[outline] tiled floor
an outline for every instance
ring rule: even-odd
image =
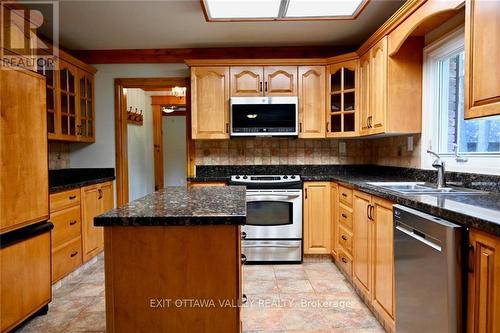
[[[244,333],[264,332],[310,332],[318,333],[327,332],[372,333],[384,331],[370,312],[361,301],[336,267],[331,262],[307,262],[301,265],[244,266],[244,291],[248,299],[242,313]],[[58,332],[105,332],[104,283],[103,260],[101,256],[96,263],[87,268],[80,274],[73,277],[70,281],[54,291],[48,314],[35,318],[20,328],[19,332],[53,333]]]

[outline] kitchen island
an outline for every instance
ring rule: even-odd
[[[99,216],[94,219],[95,226],[104,226],[105,258],[106,316],[107,332],[240,332],[241,278],[240,226],[246,222],[246,210],[245,187],[237,186],[219,187],[168,187]]]

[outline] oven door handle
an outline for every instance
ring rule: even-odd
[[[284,199],[283,198],[292,200],[300,197],[300,195],[278,195],[272,194],[274,195],[247,195],[247,201],[281,201]]]
[[[245,248],[254,248],[267,247],[288,248],[295,248],[300,247],[299,245],[295,245],[279,244],[257,244],[247,245],[243,244],[242,247]]]

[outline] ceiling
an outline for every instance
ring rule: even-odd
[[[359,45],[365,40],[405,2],[400,0],[371,0],[356,20],[285,22],[206,22],[199,0],[118,1],[114,0],[96,0],[92,1],[60,0],[60,43],[67,48],[75,50],[110,49],[194,48],[203,47],[307,46],[318,45]]]

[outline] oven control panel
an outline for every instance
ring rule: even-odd
[[[271,187],[279,189],[280,188],[291,188],[290,185],[294,188],[302,188],[302,181],[300,175],[233,175],[230,180],[230,184],[237,185],[245,185],[250,188],[269,188]]]

